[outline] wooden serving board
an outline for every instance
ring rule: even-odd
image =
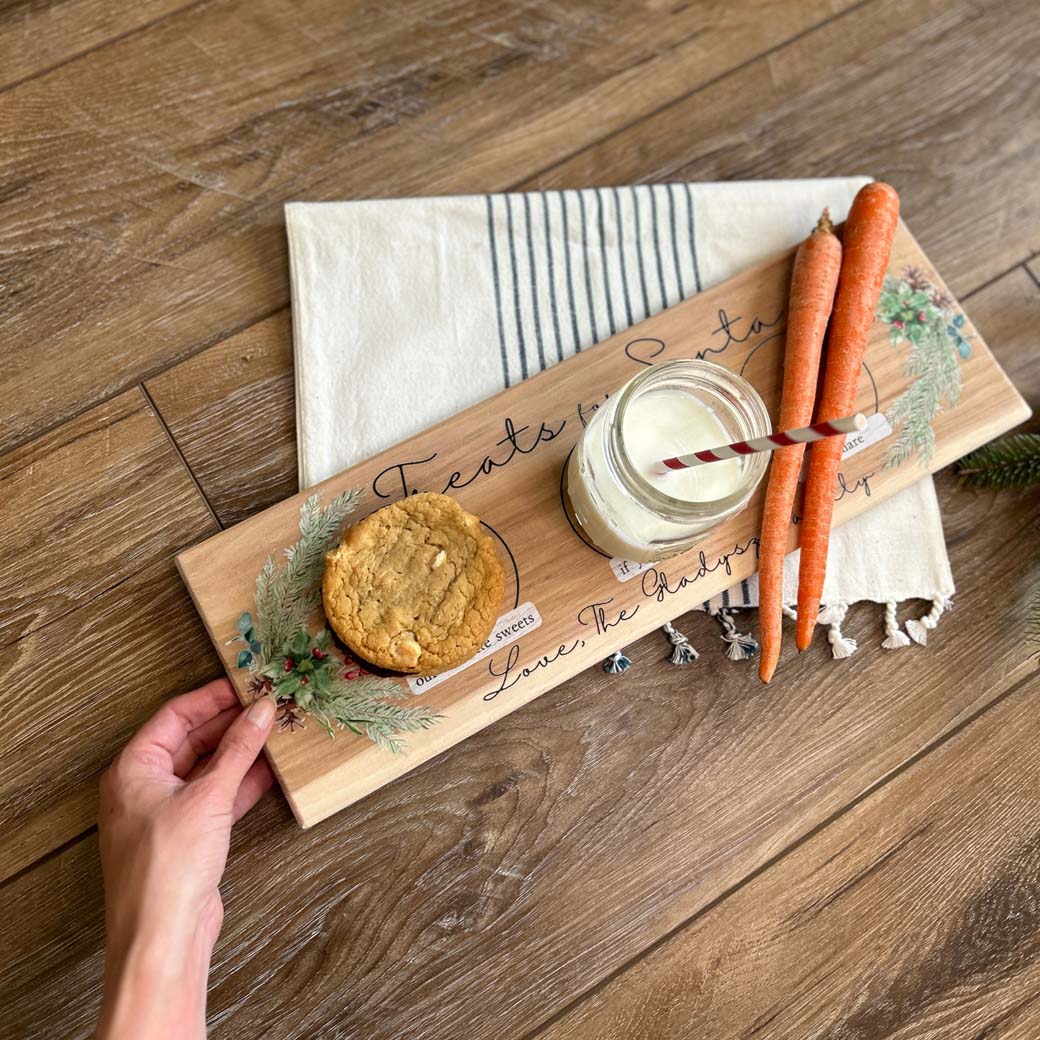
[[[299,823],[306,827],[352,803],[664,623],[747,577],[757,569],[757,539],[764,482],[747,510],[705,537],[693,551],[637,572],[592,550],[573,530],[562,503],[560,474],[590,412],[644,365],[665,359],[700,356],[739,371],[756,387],[776,417],[782,373],[784,316],[792,255],[787,254],[706,291],[318,485],[325,499],[355,486],[364,492],[354,520],[410,492],[447,491],[487,523],[508,573],[503,615],[510,615],[493,650],[439,682],[426,683],[416,697],[444,716],[428,731],[407,735],[408,752],[396,755],[344,730],[332,740],[313,722],[300,731],[276,731],[267,742],[268,755]],[[875,322],[860,385],[858,408],[872,417],[866,445],[846,454],[837,491],[836,521],[841,523],[1023,421],[1030,411],[954,301],[906,228],[900,225],[889,273],[912,285],[938,299],[951,322],[947,330],[962,388],[955,407],[942,406],[931,424],[936,446],[926,462],[918,452],[896,466],[885,463],[903,424],[886,436],[885,414],[916,377],[905,370],[913,345],[890,340],[891,323]],[[311,490],[293,497],[180,554],[176,561],[218,652],[244,702],[249,672],[236,668],[235,619],[252,608],[255,579],[267,557],[296,541],[300,506]]]

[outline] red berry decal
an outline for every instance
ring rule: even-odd
[[[327,653],[320,648],[316,647],[312,649],[312,657],[316,660],[320,661],[325,659],[327,657]]]
[[[283,670],[287,673],[291,672],[294,666],[293,661],[290,657],[286,657],[283,666]]]

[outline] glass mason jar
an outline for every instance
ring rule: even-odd
[[[723,497],[694,501],[674,497],[650,481],[634,464],[625,438],[634,439],[632,424],[625,421],[637,399],[652,398],[655,411],[668,408],[670,398],[688,398],[680,403],[688,411],[690,397],[706,408],[724,435],[710,443],[690,444],[686,452],[761,436],[771,431],[769,416],[761,397],[744,378],[712,362],[685,359],[653,364],[635,376],[595,412],[570,457],[565,476],[566,497],[572,516],[590,542],[611,556],[642,562],[658,561],[693,547],[702,534],[744,509],[768,466],[768,452],[756,453],[733,460],[738,471]]]

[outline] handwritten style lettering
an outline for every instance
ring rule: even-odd
[[[536,428],[526,425],[517,428],[511,418],[504,419],[505,437],[496,442],[496,447],[509,447],[500,457],[486,455],[474,469],[465,471],[457,470],[452,473],[447,482],[440,490],[444,493],[465,487],[496,469],[506,467],[516,456],[530,454],[542,443],[554,440],[565,428],[567,420],[562,419],[555,423],[543,422]],[[378,473],[372,483],[372,491],[380,498],[391,498],[418,493],[423,490],[429,490],[412,478],[411,471],[432,462],[438,456],[435,452],[425,458],[398,463],[388,467]]]
[[[703,550],[699,552],[697,559],[698,566],[693,572],[680,576],[674,584],[670,584],[667,576],[652,566],[643,573],[641,580],[641,590],[643,595],[660,603],[664,602],[667,596],[676,594],[705,576],[721,569],[728,575],[732,574],[731,561],[753,549],[757,554],[759,539],[753,536],[738,544],[731,550],[709,563]]]
[[[531,665],[517,669],[520,653],[520,644],[513,644],[501,668],[496,670],[494,657],[488,660],[488,669],[491,675],[501,680],[498,687],[485,693],[483,697],[485,701],[493,700],[501,693],[515,686],[520,680],[528,677],[540,669],[545,668],[561,658],[570,654],[580,647],[584,646],[584,640],[576,639],[568,644],[560,644],[557,649],[539,658]]]
[[[724,337],[722,344],[709,347],[697,352],[696,357],[701,360],[710,354],[721,354],[733,344],[741,344],[746,342],[753,336],[760,334],[763,330],[777,325],[784,318],[784,310],[780,311],[774,319],[768,320],[756,316],[751,319],[745,331],[741,334],[736,329],[739,322],[743,321],[742,316],[730,317],[724,309],[720,308],[717,313],[719,324],[712,332],[711,336]]]
[[[591,603],[581,608],[577,615],[578,622],[583,625],[593,625],[597,634],[603,634],[635,616],[639,608],[638,604],[630,610],[623,608],[616,610],[616,615],[612,621],[607,613],[607,609],[613,601],[613,596],[604,600]]]
[[[629,358],[640,365],[649,366],[653,364],[653,359],[657,358],[666,348],[664,341],[660,339],[651,337],[646,337],[633,340],[625,345],[624,352]]]

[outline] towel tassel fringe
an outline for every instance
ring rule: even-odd
[[[828,633],[827,637],[832,649],[832,656],[836,659],[845,659],[851,656],[857,651],[858,647],[856,640],[842,635],[841,627],[848,610],[848,604],[843,601],[839,601],[824,608],[820,613],[818,623],[828,625]]]
[[[952,609],[953,603],[948,597],[936,596],[933,600],[930,611],[918,619],[907,620],[905,627],[910,638],[920,645],[927,646],[928,631],[935,629],[942,614],[946,611]]]
[[[670,623],[665,623],[661,628],[672,645],[673,649],[669,658],[670,663],[677,666],[681,666],[691,663],[699,658],[699,654],[689,642],[687,637]]]
[[[910,637],[905,633],[901,629],[896,616],[897,604],[893,599],[885,603],[884,616],[884,629],[886,636],[880,646],[885,649],[894,650],[911,645]]]
[[[615,675],[624,673],[632,664],[631,660],[620,650],[613,653],[602,662],[603,671],[608,674]]]
[[[758,654],[760,648],[756,639],[749,633],[738,633],[730,611],[726,608],[721,608],[713,615],[723,630],[722,639],[728,644],[725,656],[732,661],[740,661],[752,658]]]

